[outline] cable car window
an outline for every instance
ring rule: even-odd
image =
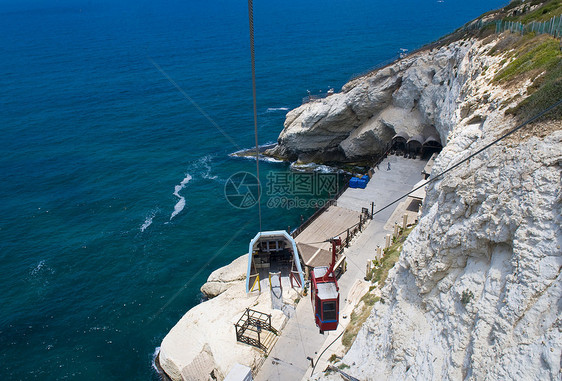
[[[336,306],[336,302],[334,301],[323,302],[323,319],[324,321],[329,320],[335,320],[337,319]]]

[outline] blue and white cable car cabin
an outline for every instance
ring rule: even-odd
[[[335,330],[337,329],[339,318],[339,288],[334,271],[335,262],[336,246],[341,244],[341,239],[335,238],[331,239],[332,247],[332,261],[329,267],[327,266],[315,267],[311,272],[310,276],[312,284],[311,287],[311,298],[316,324],[319,328],[320,332]]]

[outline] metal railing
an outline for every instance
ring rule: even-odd
[[[263,330],[268,331],[278,336],[277,330],[271,325],[271,315],[247,308],[237,323],[235,324],[236,336],[237,341],[256,347],[267,353],[268,348],[261,340],[261,334]]]

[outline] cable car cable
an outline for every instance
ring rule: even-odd
[[[333,344],[343,335],[346,330],[345,328],[327,347],[323,350],[317,358],[315,363],[312,369],[311,374],[311,378],[313,374],[317,364],[318,364],[319,360],[328,348]]]
[[[257,117],[256,85],[255,64],[254,34],[253,9],[253,0],[248,0],[249,24],[251,59],[252,82],[253,104],[254,129],[256,156],[256,171],[258,187],[258,207],[259,229],[260,233],[262,230],[261,201],[261,187],[259,169],[259,149],[258,140]]]

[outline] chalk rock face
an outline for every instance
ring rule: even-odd
[[[399,261],[391,271],[382,293],[383,303],[377,303],[342,362],[350,366],[345,372],[361,380],[558,380],[562,379],[562,204],[561,183],[562,161],[562,121],[530,125],[477,155],[428,186],[420,222],[405,242]],[[404,70],[395,69],[402,79],[388,106],[377,114],[377,119],[394,127],[405,112],[419,113],[419,125],[433,124],[446,145],[436,160],[432,175],[442,172],[496,139],[516,124],[504,111],[526,96],[529,82],[511,84],[506,89],[491,79],[506,63],[504,55],[491,56],[485,53],[498,41],[486,43],[474,41],[457,44],[419,57],[413,63],[402,62]],[[358,144],[350,144],[346,152],[351,152]],[[450,85],[444,92],[442,82]],[[347,91],[357,86],[351,82]],[[337,379],[327,374],[323,379]],[[404,124],[409,132],[413,125]],[[290,135],[290,127],[283,132]]]
[[[562,340],[562,208],[561,185],[562,157],[562,123],[550,122],[525,135],[516,135],[478,155],[429,187],[421,221],[404,245],[400,260],[389,275],[390,282],[383,290],[384,304],[378,302],[343,362],[352,365],[348,373],[360,379],[371,380],[387,379],[452,380],[462,379],[487,380],[505,379],[552,380],[561,378]],[[438,158],[432,173],[438,173],[493,140],[505,126],[498,119],[496,124],[487,122],[481,127],[470,126],[458,131]],[[539,139],[532,134],[538,130],[547,136]]]
[[[384,68],[353,80],[344,85],[341,92],[303,105],[289,112],[278,140],[278,145],[267,152],[272,155],[298,161],[357,161],[383,152],[394,135],[398,132],[425,136],[438,135],[442,144],[446,143],[449,131],[462,117],[457,111],[464,98],[463,90],[469,78],[485,65],[476,52],[482,45],[476,41],[461,41],[434,50],[418,52]]]
[[[208,278],[207,282],[202,286],[200,290],[206,297],[211,298],[215,297],[225,291],[234,284],[236,283],[245,281],[247,271],[248,255],[246,254],[236,259],[230,264],[213,271]]]

